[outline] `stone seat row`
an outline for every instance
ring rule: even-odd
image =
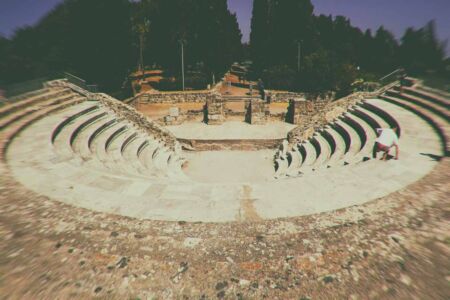
[[[137,177],[183,179],[182,166],[184,162],[180,152],[176,153],[157,139],[140,130],[128,121],[118,117],[112,112],[97,102],[87,107],[75,107],[69,112],[64,120],[57,125],[53,132],[51,139],[56,153],[63,159],[72,160],[76,164],[83,164],[92,168],[107,172],[118,172]]]
[[[365,101],[355,106],[343,115],[321,130],[317,131],[312,138],[299,144],[294,145],[291,150],[287,152],[285,157],[276,157],[276,169],[275,178],[294,177],[306,173],[332,167],[358,163],[371,159],[374,142],[377,136],[377,128],[397,127],[400,138],[402,129],[397,120],[386,111]],[[449,143],[448,138],[449,134],[447,125],[450,121],[449,101],[443,94],[435,94],[431,91],[413,87],[400,89],[398,85],[382,94],[381,98],[411,111],[429,123],[441,138],[443,154],[448,155]]]
[[[381,99],[401,107],[410,111],[426,121],[434,130],[439,136],[442,142],[442,151],[446,157],[450,156],[450,143],[449,139],[450,135],[450,105],[442,105],[443,101],[450,103],[450,98],[444,98],[443,94],[435,94],[429,89],[425,93],[420,85],[419,87],[406,89],[404,88],[402,92],[397,88],[388,91],[379,97]]]
[[[246,219],[241,203],[252,198],[255,213],[262,219],[283,218],[318,213],[355,205],[383,197],[416,181],[432,170],[437,163],[433,158],[441,154],[439,140],[432,129],[420,116],[386,101],[370,99],[349,113],[329,126],[316,142],[310,143],[313,154],[324,155],[318,162],[329,165],[333,163],[340,165],[346,156],[350,159],[368,144],[370,133],[366,132],[366,143],[359,135],[354,123],[345,121],[345,117],[351,117],[366,131],[372,128],[374,122],[398,122],[401,127],[401,160],[389,163],[372,160],[363,164],[353,163],[344,168],[332,168],[322,172],[305,172],[303,177],[291,177],[285,180],[272,180],[250,183],[204,183],[191,180],[183,181],[148,177],[136,171],[133,176],[129,172],[147,161],[145,157],[152,157],[156,154],[152,149],[158,143],[149,138],[147,145],[145,133],[139,131],[130,123],[117,117],[99,102],[85,101],[58,111],[46,108],[33,117],[24,117],[23,122],[34,122],[16,135],[8,149],[7,163],[13,177],[28,189],[57,201],[92,210],[142,219],[203,222],[225,222]],[[363,124],[361,112],[372,113],[372,121],[368,117]],[[11,139],[11,135],[7,136],[8,130],[0,133],[1,138]],[[112,149],[121,163],[116,163],[112,155]],[[105,165],[100,158],[113,160]],[[389,120],[382,112],[388,112],[393,120]],[[129,168],[125,173],[118,168]],[[303,163],[303,157],[298,156],[299,162]],[[310,164],[317,164],[315,157]]]
[[[54,106],[73,100],[83,100],[85,97],[68,89],[59,88],[55,89],[43,89],[27,94],[29,97],[21,98],[15,102],[4,106],[0,108],[0,129],[5,129],[10,125],[20,120],[26,116],[30,115],[45,108]]]
[[[285,159],[279,158],[276,159],[277,169],[275,176],[277,178],[288,176],[294,177],[302,174],[338,166],[342,166],[357,163],[368,160],[372,157],[373,144],[377,136],[377,129],[395,126],[399,128],[399,124],[386,112],[380,113],[380,109],[367,103],[363,103],[354,107],[343,115],[335,120],[324,128],[314,133],[313,137],[301,143],[293,145],[292,149],[288,151]]]

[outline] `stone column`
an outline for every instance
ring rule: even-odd
[[[259,99],[253,99],[248,103],[247,110],[247,116],[246,121],[250,123],[251,124],[261,125],[262,124],[266,124],[270,116],[270,113],[269,104]]]
[[[217,93],[212,93],[212,94],[208,96],[206,104],[206,111],[207,119],[206,121],[208,125],[219,125],[223,123],[225,121],[224,104],[222,97]]]
[[[312,101],[308,101],[304,99],[293,99],[295,100],[290,100],[288,110],[287,118],[287,122],[297,125],[303,124],[302,123],[302,122],[308,119],[315,113],[315,109],[314,104]]]

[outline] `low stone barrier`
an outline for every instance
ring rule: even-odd
[[[193,151],[215,151],[230,150],[253,151],[267,149],[277,149],[284,139],[240,139],[236,140],[230,139],[219,140],[197,139],[178,139],[178,141],[184,145],[188,145],[187,148]]]
[[[193,102],[206,102],[207,97],[211,94],[211,90],[203,90],[201,91],[197,91],[175,92],[166,92],[148,93],[144,93],[137,96],[133,99],[127,102],[132,105],[138,104],[161,103],[165,103],[172,104],[176,103]]]
[[[305,99],[311,101],[333,101],[335,98],[335,92],[315,93],[299,93],[284,91],[266,90],[267,97],[270,102],[279,103],[287,103],[291,100],[296,99]]]

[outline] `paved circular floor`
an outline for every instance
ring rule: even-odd
[[[273,160],[274,150],[262,150],[260,151],[209,151],[185,153],[188,163],[185,169],[186,174],[195,181],[207,183],[249,183],[262,182],[273,179],[274,165]]]
[[[35,123],[23,131],[11,144],[7,154],[7,161],[16,179],[29,189],[59,201],[87,209],[142,219],[176,221],[228,222],[233,221],[271,219],[315,214],[361,204],[390,194],[420,179],[432,170],[438,162],[431,157],[441,155],[439,138],[427,123],[410,112],[380,100],[371,101],[386,109],[402,124],[401,153],[400,161],[374,161],[322,170],[299,177],[280,180],[268,179],[275,172],[266,173],[269,155],[262,152],[235,153],[221,152],[193,157],[191,166],[186,171],[192,177],[182,182],[127,177],[121,174],[101,172],[94,165],[70,160],[62,161],[58,158],[50,141],[51,132],[67,112],[52,115]],[[256,155],[250,159],[246,157],[248,153]]]
[[[262,139],[279,139],[286,138],[289,131],[297,126],[283,122],[269,122],[264,125],[252,125],[244,122],[234,121],[224,122],[222,125],[210,125],[200,122],[189,122],[179,125],[165,127],[178,138],[182,139],[209,140],[229,140],[249,139],[253,140]]]

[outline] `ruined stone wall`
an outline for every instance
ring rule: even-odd
[[[233,150],[250,151],[254,151],[268,149],[277,149],[284,139],[269,139],[247,140],[243,139],[235,140],[230,139],[222,140],[208,140],[182,139],[178,140],[184,145],[188,145],[188,148],[197,151],[212,151]]]
[[[145,93],[137,96],[129,103],[135,105],[139,104],[160,103],[167,103],[171,104],[187,102],[205,102],[207,98],[212,92],[208,90],[203,91],[199,91],[177,92],[171,92]]]
[[[105,94],[98,93],[92,95],[92,99],[100,102],[106,107],[112,110],[116,115],[125,119],[129,121],[145,131],[150,135],[154,136],[158,139],[163,141],[166,145],[170,147],[174,147],[176,138],[173,134],[166,130],[156,123],[150,120],[142,114],[137,111],[132,107],[117,100]]]
[[[314,102],[315,105],[313,113],[307,113],[299,117],[303,119],[298,123],[294,124],[301,124],[288,133],[288,139],[290,143],[299,142],[311,138],[315,131],[319,130],[340,116],[350,108],[360,102],[364,99],[370,97],[375,97],[379,92],[357,92],[349,95],[336,101],[318,101]]]
[[[246,121],[250,123],[250,124],[259,125],[266,124],[268,120],[270,115],[270,111],[269,106],[265,101],[253,99],[254,100],[249,101],[247,105],[247,108]]]
[[[335,98],[335,92],[315,93],[299,93],[284,91],[267,90],[266,92],[269,102],[282,103],[287,103],[291,100],[296,99],[304,99],[312,101],[333,101]]]
[[[289,123],[296,124],[302,124],[306,122],[311,116],[315,114],[315,111],[314,102],[305,100],[305,99],[295,99],[291,100],[290,99],[287,116],[287,120]]]
[[[206,121],[208,125],[218,125],[222,124],[225,120],[225,110],[224,103],[219,93],[214,93],[210,95],[209,95],[207,99],[206,104],[207,119]]]

